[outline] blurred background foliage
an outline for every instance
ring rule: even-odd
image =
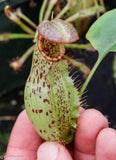
[[[23,96],[24,85],[29,73],[31,65],[32,57],[31,55],[19,72],[15,72],[9,67],[9,63],[12,59],[22,55],[29,47],[32,43],[32,40],[12,40],[4,42],[0,42],[0,155],[3,155],[5,152],[9,137],[12,127],[19,113],[24,109],[24,105]],[[116,97],[115,99],[116,91],[116,86],[114,82],[112,66],[113,63],[114,53],[109,53],[100,65],[96,72],[87,88],[87,100],[88,108],[95,108],[102,112],[102,113],[108,117],[110,124],[110,126],[116,129]],[[24,33],[16,24],[12,22],[5,16],[4,11],[4,7],[7,5],[11,5],[14,9],[20,7],[25,15],[26,15],[38,25],[38,14],[43,0],[16,0],[18,1],[12,0],[0,0],[0,33],[8,32],[17,33]],[[84,50],[75,51],[80,54],[75,58],[80,58],[85,61],[87,65],[91,68],[95,62],[97,57],[97,52],[92,53]],[[116,7],[116,1],[112,0],[105,0],[106,10],[110,10]],[[94,16],[94,21],[96,18]]]

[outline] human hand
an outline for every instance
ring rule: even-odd
[[[14,160],[12,159],[19,160],[52,160],[105,160],[116,160],[116,130],[109,128],[108,127],[108,122],[106,118],[98,111],[94,109],[89,109],[85,110],[81,109],[80,114],[80,118],[77,119],[78,128],[75,134],[75,138],[73,143],[67,146],[67,148],[60,144],[55,142],[44,142],[37,133],[29,120],[25,110],[20,114],[13,128],[10,138],[6,153],[5,160],[9,159],[10,160]]]

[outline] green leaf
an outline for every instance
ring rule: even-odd
[[[91,27],[86,35],[86,37],[91,43],[96,50],[98,50],[99,54],[98,59],[95,64],[86,80],[83,85],[81,89],[80,94],[82,97],[82,93],[83,95],[85,89],[90,81],[97,68],[103,59],[107,54],[107,53],[111,51],[116,52],[116,9],[112,9],[114,10],[109,11],[103,15],[97,20],[96,21]]]
[[[99,54],[100,55],[98,56],[103,58],[108,52],[112,51],[116,51],[116,9],[112,9],[114,10],[109,11],[100,17],[91,27],[86,35],[86,37],[92,44],[95,49],[98,50]]]

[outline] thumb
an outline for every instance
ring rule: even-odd
[[[72,160],[71,156],[66,148],[61,144],[54,142],[44,142],[43,145],[42,143],[38,149],[37,154],[37,160],[49,160],[47,159],[54,160]]]

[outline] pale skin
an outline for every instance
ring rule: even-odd
[[[22,160],[116,160],[116,130],[113,129],[108,127],[108,122],[106,118],[98,111],[94,109],[89,109],[85,110],[81,108],[80,111],[80,118],[77,119],[78,128],[76,132],[74,142],[68,146],[64,146],[58,143],[54,142],[46,142],[42,140],[33,127],[30,121],[29,120],[25,110],[21,112],[13,128],[10,138],[6,153],[6,157],[5,160],[10,159],[8,160],[13,160],[13,156],[20,156],[17,158],[15,157],[16,160],[20,158]]]

